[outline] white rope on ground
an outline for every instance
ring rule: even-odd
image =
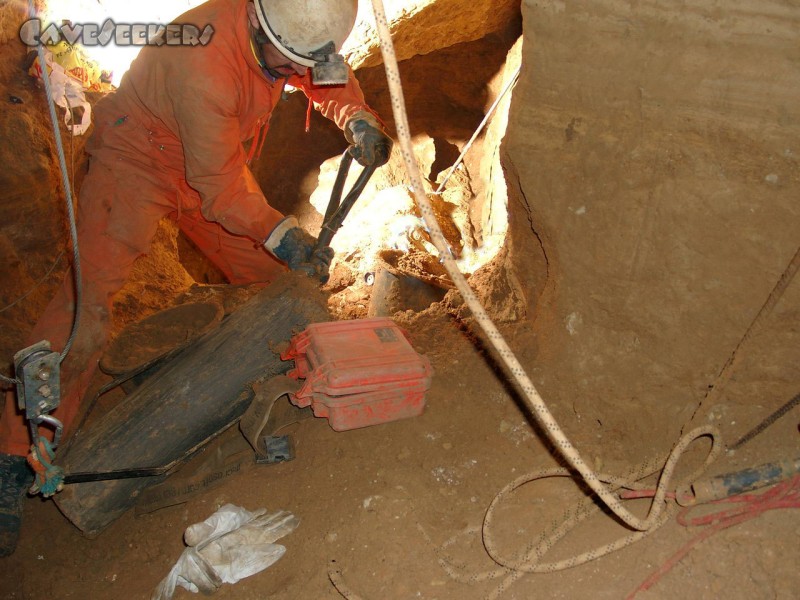
[[[418,525],[423,536],[432,546],[438,563],[451,578],[459,582],[472,585],[483,582],[502,579],[499,585],[487,596],[488,600],[496,600],[517,580],[527,573],[550,573],[576,567],[629,546],[651,535],[669,520],[678,508],[678,504],[674,502],[667,504],[652,527],[645,531],[633,531],[616,540],[577,555],[555,562],[541,562],[556,544],[588,517],[601,512],[593,497],[587,497],[570,507],[541,534],[510,558],[501,556],[493,535],[494,513],[499,503],[524,485],[545,478],[575,476],[569,469],[557,467],[535,471],[521,476],[505,486],[494,498],[486,511],[482,527],[473,527],[452,537],[438,547],[434,545],[427,533]],[[465,567],[459,565],[444,552],[461,537],[482,533],[482,541],[488,555],[499,567],[479,573],[467,573]],[[597,474],[600,480],[610,485],[615,492],[621,489],[640,490],[650,487],[640,481],[658,472],[665,459],[663,456],[647,461],[624,477],[618,477],[606,474]],[[719,456],[723,449],[721,444],[714,443],[703,464],[692,473],[682,478],[682,482],[695,481]],[[692,431],[697,436],[708,436],[713,440],[720,435],[714,426],[705,426]],[[686,435],[683,444],[688,445],[693,439]],[[672,454],[681,453],[685,447],[673,449]]]
[[[470,287],[460,270],[439,226],[431,205],[424,191],[423,181],[413,154],[413,150],[398,65],[382,0],[372,0],[373,7],[392,103],[393,114],[401,151],[419,210],[430,232],[431,238],[440,255],[440,260],[493,347],[523,393],[523,399],[557,450],[572,468],[577,471],[592,491],[600,497],[605,505],[628,526],[639,531],[647,531],[659,522],[665,506],[664,500],[675,466],[683,450],[698,436],[697,429],[683,436],[673,450],[662,471],[656,491],[646,518],[639,518],[624,507],[617,496],[601,481],[563,432],[522,366]]]
[[[329,564],[328,575],[329,579],[338,593],[347,600],[362,600],[362,597],[351,590],[344,580],[340,569],[336,564],[334,560]]]

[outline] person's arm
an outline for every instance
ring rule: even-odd
[[[235,94],[230,92],[237,89],[235,83],[216,80],[203,85],[203,81],[182,82],[181,86],[173,86],[169,91],[185,157],[185,170],[187,183],[201,195],[201,212],[206,219],[218,223],[231,233],[248,237],[262,244],[284,216],[268,204],[262,191],[246,164],[246,156],[240,140],[240,133]]]
[[[339,128],[344,130],[347,122],[355,115],[363,110],[377,117],[376,113],[366,104],[362,90],[352,70],[348,67],[349,73],[348,82],[342,86],[315,86],[311,81],[311,74],[310,70],[304,77],[294,76],[289,78],[288,83],[294,87],[301,89],[307,97],[311,100],[322,115],[336,123]]]
[[[358,162],[364,166],[373,165],[380,166],[388,161],[393,143],[379,117],[365,102],[363,94],[352,70],[348,66],[349,72],[348,82],[343,86],[313,86],[309,72],[304,78],[296,77],[289,80],[290,84],[300,87],[322,114],[337,124],[343,131],[347,141],[355,146],[354,155]]]

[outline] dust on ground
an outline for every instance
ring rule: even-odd
[[[25,507],[25,526],[18,552],[1,562],[5,573],[0,586],[1,598],[146,598],[182,553],[184,528],[209,516],[222,504],[233,503],[249,509],[288,510],[300,517],[300,528],[281,541],[288,549],[284,557],[264,572],[220,589],[218,598],[341,598],[327,575],[333,561],[347,587],[362,598],[483,598],[497,587],[499,579],[466,584],[453,581],[437,562],[436,546],[457,535],[448,551],[469,576],[496,569],[475,532],[490,502],[503,487],[526,472],[559,464],[505,380],[459,324],[439,308],[395,317],[409,332],[415,348],[429,357],[436,371],[423,416],[348,432],[334,432],[323,419],[307,419],[288,430],[296,444],[296,459],[285,464],[252,466],[183,504],[138,517],[131,510],[94,540],[87,539],[62,517],[52,502],[29,499]],[[800,532],[800,512],[788,510],[771,512],[721,532],[695,548],[640,599],[672,596],[677,589],[690,598],[793,598],[798,587],[797,537]],[[703,529],[680,527],[673,518],[660,531],[633,546],[571,570],[522,576],[501,598],[623,598]],[[510,557],[539,536],[565,507],[585,497],[571,479],[556,478],[527,484],[500,505],[492,533],[502,556]],[[716,472],[735,470],[789,454],[797,442],[797,412],[775,423],[768,432],[712,467]],[[639,440],[629,451],[645,459],[661,451],[659,440],[637,438],[638,414],[630,414],[627,431],[598,432],[597,424],[568,420],[564,424],[576,445],[597,452],[591,458],[602,468],[603,452],[623,440]],[[545,559],[557,560],[588,550],[628,532],[602,512],[570,536]],[[717,420],[759,420],[750,406],[727,406]],[[685,460],[697,463],[707,449],[699,445]],[[509,339],[525,339],[525,333],[509,329]],[[622,473],[622,465],[610,464],[603,469]],[[648,501],[638,500],[632,505],[643,512]],[[177,590],[176,599],[193,597],[187,591]],[[239,435],[234,427],[226,436]]]

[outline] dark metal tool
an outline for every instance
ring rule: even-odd
[[[385,160],[380,160],[377,156],[375,162],[364,168],[349,193],[342,199],[343,190],[356,150],[355,146],[349,146],[342,156],[337,177],[334,184],[329,202],[315,249],[319,250],[328,246],[335,234],[341,227],[345,218],[363,191],[372,175]]]

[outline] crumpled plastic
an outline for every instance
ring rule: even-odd
[[[88,56],[82,46],[78,44],[69,44],[63,40],[56,44],[46,46],[47,51],[52,52],[54,61],[62,67],[67,75],[79,81],[84,89],[91,91],[111,91],[105,88],[103,80],[110,75],[102,71],[98,63]]]
[[[151,596],[151,600],[171,600],[177,585],[194,593],[213,594],[224,583],[233,583],[264,570],[281,558],[285,552],[285,547],[274,542],[292,532],[299,524],[299,519],[288,511],[279,511],[267,514],[263,508],[253,512],[231,504],[226,504],[202,523],[196,523],[185,529],[184,538],[187,547],[168,575],[160,583]]]
[[[82,135],[88,130],[91,124],[91,117],[92,109],[90,104],[86,99],[84,91],[84,84],[82,80],[71,75],[59,61],[51,50],[47,46],[44,50],[46,64],[50,82],[50,95],[55,104],[65,109],[64,121],[68,128],[74,136]],[[41,66],[38,57],[31,67],[31,75],[42,78]],[[73,110],[81,108],[83,112],[79,122],[73,123]]]

